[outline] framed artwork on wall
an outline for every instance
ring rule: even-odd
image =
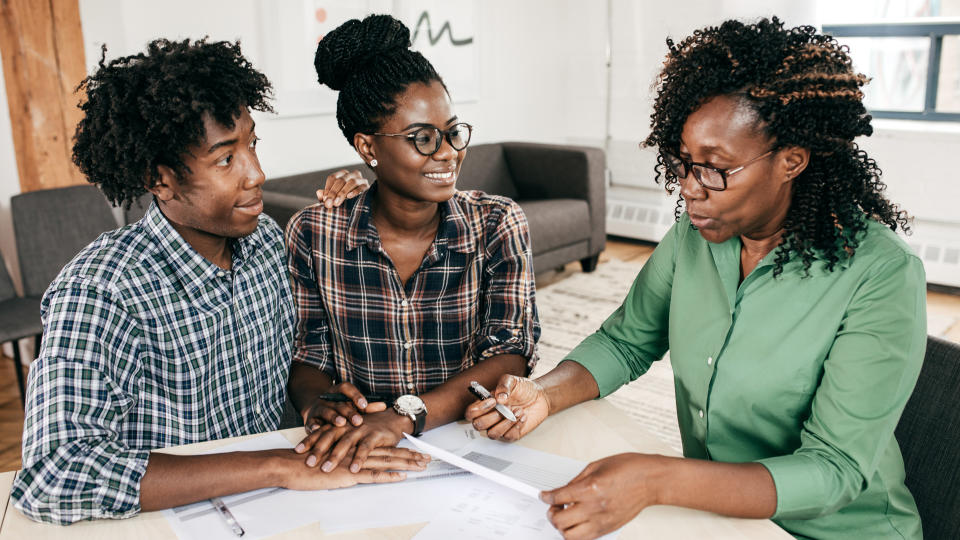
[[[477,36],[479,13],[478,3],[473,0],[394,0],[394,15],[411,29],[412,48],[420,52],[431,62],[444,80],[453,99],[458,103],[477,101],[479,94],[478,51]]]
[[[476,41],[476,19],[478,6],[474,0],[305,0],[279,2],[259,0],[259,25],[262,66],[258,66],[273,81],[275,96],[274,106],[279,117],[290,117],[329,114],[335,114],[337,93],[317,83],[313,63],[317,43],[330,31],[349,19],[362,18],[371,13],[390,13],[410,27],[413,47],[429,59],[444,79],[456,102],[476,101],[478,94],[478,57]]]

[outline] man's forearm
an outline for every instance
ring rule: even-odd
[[[152,452],[144,475],[141,480],[140,497],[142,511],[153,511],[178,506],[225,495],[281,485],[282,452],[292,454],[291,450],[270,450],[255,452],[242,452],[189,456],[181,456]]]
[[[477,381],[485,387],[492,391],[503,374],[523,375],[526,369],[527,359],[519,355],[508,354],[494,356],[478,363],[452,377],[432,390],[420,396],[424,401],[428,410],[425,429],[430,429],[462,418],[466,407],[476,399],[468,390],[470,381]]]

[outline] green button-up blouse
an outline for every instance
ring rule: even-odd
[[[651,255],[622,305],[566,358],[586,366],[599,384],[601,398],[640,376],[669,349],[674,373],[679,424],[685,457],[730,462],[760,462],[768,469],[776,485],[777,503],[774,521],[796,536],[819,538],[922,538],[916,505],[904,482],[904,467],[894,430],[918,377],[926,345],[925,276],[922,263],[892,231],[871,219],[854,256],[827,272],[825,261],[816,260],[805,278],[802,263],[794,256],[777,279],[773,277],[775,249],[740,283],[740,239],[736,237],[717,245],[705,241],[684,214]]]

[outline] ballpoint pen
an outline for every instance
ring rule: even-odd
[[[343,393],[335,392],[333,393],[323,393],[318,396],[317,399],[333,402],[348,402],[353,401]],[[387,397],[374,394],[364,396],[368,403],[382,401],[388,401]]]
[[[221,498],[215,497],[209,500],[227,525],[237,537],[242,537],[245,533],[245,532]]]
[[[469,388],[471,392],[480,399],[484,400],[492,397],[488,390],[476,381],[471,381]],[[497,403],[495,409],[506,419],[512,422],[516,422],[517,418],[511,410],[503,404]]]

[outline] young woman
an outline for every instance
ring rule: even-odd
[[[535,364],[538,332],[527,223],[518,205],[508,199],[479,192],[458,192],[456,183],[473,127],[458,118],[441,77],[421,54],[410,50],[410,30],[391,16],[377,15],[347,22],[327,35],[318,46],[315,65],[320,83],[340,91],[336,116],[344,136],[377,176],[372,188],[339,208],[311,207],[292,218],[287,231],[288,260],[298,314],[290,393],[310,435],[297,447],[309,465],[331,471],[351,452],[353,470],[359,470],[372,447],[396,445],[404,432],[414,434],[459,418],[472,399],[468,389],[471,380],[493,386],[502,374],[524,374]],[[348,402],[330,401],[331,393],[346,395]],[[373,403],[373,396],[394,406]]]

